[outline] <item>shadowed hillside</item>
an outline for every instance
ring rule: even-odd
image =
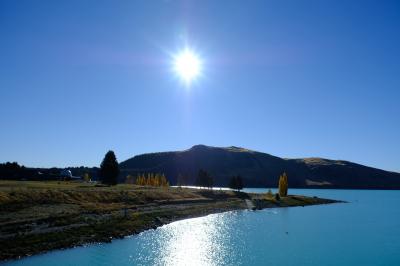
[[[318,158],[292,159],[284,159],[268,154],[237,147],[229,147],[225,148],[197,145],[183,151],[154,153],[139,155],[120,163],[121,170],[123,175],[150,172],[164,172],[174,185],[179,174],[185,176],[189,184],[193,184],[195,178],[199,169],[205,169],[212,175],[217,186],[226,186],[231,176],[240,174],[244,179],[246,186],[261,187],[273,187],[277,185],[279,175],[286,170],[288,174],[290,187],[361,188],[390,189],[400,189],[400,174],[369,167],[346,161],[341,161]]]

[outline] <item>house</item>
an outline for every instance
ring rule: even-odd
[[[65,180],[81,180],[82,178],[78,176],[73,176],[71,171],[68,169],[64,169],[60,172],[59,177],[60,175],[60,179]]]

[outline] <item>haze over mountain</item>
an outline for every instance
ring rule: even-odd
[[[151,172],[163,172],[174,185],[179,174],[186,177],[189,184],[193,184],[200,168],[209,172],[214,178],[215,186],[226,186],[231,176],[240,174],[244,179],[247,187],[276,187],[279,175],[285,171],[288,175],[290,187],[356,188],[373,189],[400,189],[400,173],[391,172],[341,160],[332,160],[321,158],[311,158],[287,159],[278,157],[265,153],[233,146],[229,147],[213,147],[202,145],[196,145],[191,148],[183,151],[163,152],[138,155],[120,163],[120,167],[123,175]]]

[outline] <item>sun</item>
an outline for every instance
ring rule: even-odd
[[[188,48],[185,48],[185,49],[177,54],[174,58],[173,64],[174,70],[179,77],[187,84],[189,84],[194,80],[201,74],[201,70],[202,64],[200,59],[197,54]]]

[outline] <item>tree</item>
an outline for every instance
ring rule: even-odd
[[[200,187],[204,186],[204,179],[205,171],[204,171],[201,169],[200,169],[197,176],[195,181],[195,185]]]
[[[241,175],[237,176],[237,189],[238,191],[242,190],[244,186],[243,181],[241,176],[239,176]]]
[[[108,151],[105,155],[105,156],[100,166],[100,177],[102,178],[102,182],[105,184],[112,185],[116,185],[117,183],[119,172],[119,165],[117,161],[116,157],[113,151]]]
[[[1,163],[0,166],[0,179],[14,179],[25,178],[26,170],[24,166],[20,166],[17,162],[11,162],[13,163],[8,162],[6,163]]]
[[[83,178],[84,182],[90,182],[91,180],[90,175],[88,173],[84,173]]]
[[[132,175],[128,174],[125,179],[125,183],[130,184],[134,184],[134,177]]]
[[[147,178],[145,174],[138,174],[138,175],[135,180],[135,184],[137,185],[144,186],[150,186],[167,187],[170,185],[169,182],[164,174],[156,173],[157,174],[151,173],[147,173]]]
[[[288,180],[286,172],[285,172],[280,176],[279,181],[279,194],[282,198],[283,197],[287,196],[288,188]]]
[[[229,187],[232,189],[237,190],[239,191],[243,189],[243,181],[240,175],[236,176],[233,176],[230,181],[229,183]]]
[[[166,187],[170,186],[169,185],[169,183],[167,179],[163,173],[161,176],[160,174],[159,181],[159,186]]]
[[[213,179],[211,175],[204,170],[200,169],[198,173],[198,175],[195,182],[196,186],[205,187],[212,189],[213,185]]]
[[[214,181],[212,176],[207,173],[206,184],[206,186],[210,189],[212,189],[214,184]]]
[[[138,176],[136,178],[136,185],[140,185],[141,186],[145,185],[145,181],[144,174],[138,174]]]

